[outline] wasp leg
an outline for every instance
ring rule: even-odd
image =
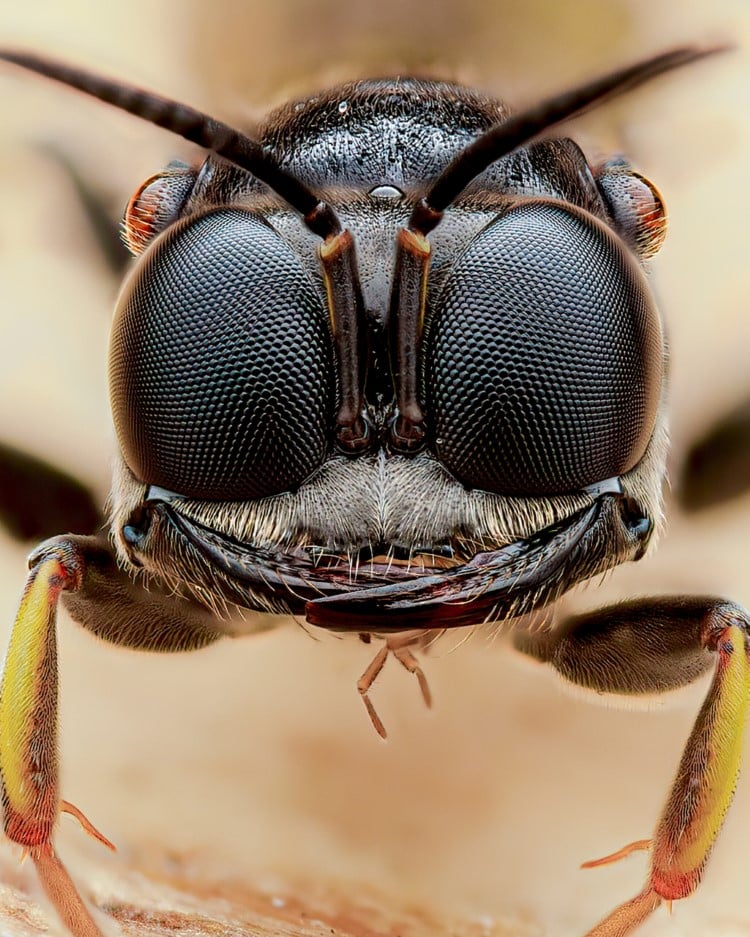
[[[187,596],[163,590],[155,580],[142,584],[119,567],[106,536],[92,537],[66,535],[48,540],[38,548],[32,556],[51,550],[73,548],[81,566],[82,573],[78,587],[63,594],[63,604],[73,619],[104,640],[130,648],[159,652],[173,652],[197,650],[215,641],[225,633],[217,628],[215,617],[207,608]]]
[[[131,646],[164,650],[183,650],[203,646],[220,635],[210,627],[210,613],[189,603],[136,585],[118,567],[104,539],[69,536],[55,538],[39,546],[30,557],[30,571],[10,640],[0,691],[0,782],[6,835],[32,857],[44,889],[66,927],[77,937],[101,937],[100,930],[54,850],[51,839],[60,812],[72,813],[87,832],[106,845],[112,846],[76,807],[60,798],[58,758],[58,679],[56,622],[58,601],[64,595],[74,617],[101,637]]]
[[[714,665],[714,678],[685,748],[670,794],[651,840],[651,869],[642,893],[617,908],[588,933],[587,937],[627,937],[664,901],[668,903],[689,895],[696,890],[732,799],[740,765],[743,734],[750,700],[750,619],[744,610],[722,599],[704,598],[643,599],[571,619],[558,630],[535,642],[532,636],[522,636],[518,642],[520,649],[551,665],[573,683],[601,692],[638,694],[670,690],[688,683]]]
[[[103,520],[91,492],[79,481],[60,469],[30,454],[0,442],[0,523],[15,539],[35,542],[50,536],[62,528],[85,534],[93,533],[102,526]]]
[[[53,849],[52,832],[61,808],[58,785],[57,720],[57,681],[56,609],[62,590],[77,588],[81,571],[74,555],[58,550],[37,556],[28,579],[12,634],[0,690],[0,772],[5,830],[11,840],[21,845],[32,857],[44,889],[66,926],[78,937],[100,937],[100,931]]]
[[[750,474],[750,400],[746,400],[733,410],[720,417],[704,434],[691,445],[679,474],[676,493],[683,508],[689,511],[697,511],[715,506],[742,495],[747,491]]]

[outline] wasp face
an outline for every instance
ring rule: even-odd
[[[337,433],[348,374],[342,374],[341,325],[332,313],[331,280],[321,268],[314,235],[245,174],[210,157],[201,170],[171,169],[139,189],[125,217],[129,245],[142,254],[121,295],[114,324],[110,361],[111,400],[122,457],[113,497],[113,527],[122,558],[163,580],[185,583],[211,604],[224,601],[264,611],[306,611],[310,620],[331,627],[389,631],[427,622],[462,624],[526,612],[594,573],[641,554],[659,512],[665,434],[661,409],[664,349],[659,319],[638,261],[617,230],[612,204],[637,222],[611,193],[618,178],[628,185],[629,206],[637,176],[619,167],[594,178],[580,150],[569,139],[536,144],[498,162],[452,207],[432,237],[429,277],[422,278],[418,321],[404,355],[396,246],[426,178],[440,172],[464,145],[504,115],[502,105],[455,86],[403,81],[357,83],[288,107],[272,116],[262,138],[281,164],[327,196],[356,246],[365,326],[355,337],[363,427],[356,450],[347,450]],[[404,447],[393,429],[411,405],[423,420],[417,445]],[[416,392],[406,404],[399,389],[411,378]]]
[[[654,835],[587,865],[601,865],[648,844],[652,857],[645,887],[587,932],[591,937],[634,932],[661,903],[689,896],[699,883],[735,788],[750,697],[750,617],[739,605],[712,595],[638,598],[535,628],[522,617],[551,603],[575,584],[645,552],[658,520],[665,453],[664,335],[640,265],[662,242],[666,218],[657,190],[618,159],[591,168],[573,141],[540,136],[591,105],[669,69],[719,50],[685,48],[651,57],[510,116],[498,102],[453,85],[411,80],[360,82],[290,105],[271,117],[259,142],[185,105],[28,53],[0,50],[0,58],[48,76],[188,138],[212,153],[200,169],[176,164],[144,183],[127,208],[124,234],[138,260],[117,303],[110,353],[110,392],[119,450],[108,535],[61,534],[44,541],[33,552],[0,686],[0,790],[6,835],[30,854],[47,895],[75,937],[99,935],[99,928],[53,849],[52,835],[61,811],[72,812],[96,838],[104,839],[60,793],[57,734],[56,608],[61,602],[76,622],[112,643],[155,651],[198,650],[225,634],[266,627],[268,621],[237,622],[243,610],[302,613],[315,625],[384,639],[356,686],[377,732],[386,735],[368,693],[389,655],[415,675],[428,706],[432,696],[413,649],[452,626],[516,618],[515,648],[584,690],[637,697],[676,690],[714,668],[714,675]]]

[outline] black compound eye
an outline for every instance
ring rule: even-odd
[[[110,354],[110,386],[115,427],[126,463],[138,479],[191,497],[226,500],[256,499],[295,488],[320,466],[328,451],[334,418],[336,386],[332,345],[325,305],[300,259],[266,222],[242,209],[225,209],[177,223],[155,242],[125,286],[115,317]]]
[[[606,227],[584,213],[554,203],[531,202],[512,208],[475,237],[457,261],[443,287],[428,325],[425,349],[425,395],[434,428],[436,455],[464,485],[511,495],[538,495],[570,492],[630,470],[641,459],[652,433],[659,403],[663,366],[663,343],[659,319],[642,272],[628,251]]]

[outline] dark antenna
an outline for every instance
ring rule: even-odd
[[[341,225],[334,211],[297,178],[282,168],[274,156],[253,139],[223,123],[191,107],[119,81],[112,80],[67,64],[29,53],[0,49],[0,59],[27,69],[78,90],[195,143],[247,171],[267,185],[303,216],[305,224],[316,234],[325,239],[341,232]]]
[[[675,49],[644,60],[562,93],[522,112],[491,128],[458,153],[432,184],[427,193],[415,208],[408,227],[425,235],[438,224],[445,209],[450,206],[473,180],[494,162],[526,144],[555,125],[579,115],[593,106],[631,90],[664,73],[726,50],[728,46],[705,47],[686,47]]]
[[[397,414],[390,427],[390,442],[393,449],[406,454],[418,451],[425,443],[427,429],[417,390],[422,324],[425,315],[426,289],[430,260],[430,246],[427,236],[442,220],[444,211],[454,202],[471,182],[493,163],[529,142],[552,127],[608,99],[631,90],[663,73],[726,50],[727,46],[705,47],[684,47],[654,56],[562,93],[522,112],[491,128],[458,153],[432,184],[414,208],[406,228],[399,230],[389,320],[393,323],[396,370]]]
[[[326,284],[333,337],[337,355],[341,391],[335,431],[337,445],[342,451],[352,454],[368,447],[369,430],[362,416],[364,393],[364,369],[361,359],[361,335],[365,316],[354,243],[351,233],[344,230],[333,208],[293,175],[282,168],[277,159],[258,142],[225,124],[191,107],[153,93],[66,64],[28,53],[0,49],[0,59],[27,69],[85,93],[171,132],[214,153],[251,174],[268,186],[302,216],[306,226],[324,240],[319,252]]]

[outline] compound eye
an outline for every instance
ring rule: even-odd
[[[163,171],[148,178],[136,191],[128,203],[122,222],[122,238],[129,251],[136,256],[143,252],[151,241],[179,217],[192,191],[198,174],[196,170],[178,162],[171,164]]]
[[[297,487],[324,462],[333,428],[336,387],[332,344],[324,302],[298,256],[264,220],[241,209],[224,209],[178,221],[148,251],[125,285],[116,313],[110,349],[110,389],[114,421],[124,459],[137,479],[194,498],[226,500],[257,499]]]
[[[663,366],[663,345],[659,319],[642,272],[628,250],[604,225],[581,211],[547,202],[531,202],[512,208],[473,239],[454,266],[441,291],[425,339],[425,395],[434,428],[436,453],[443,464],[465,485],[499,493],[528,496],[571,492],[630,470],[640,460],[651,436],[659,403]]]

